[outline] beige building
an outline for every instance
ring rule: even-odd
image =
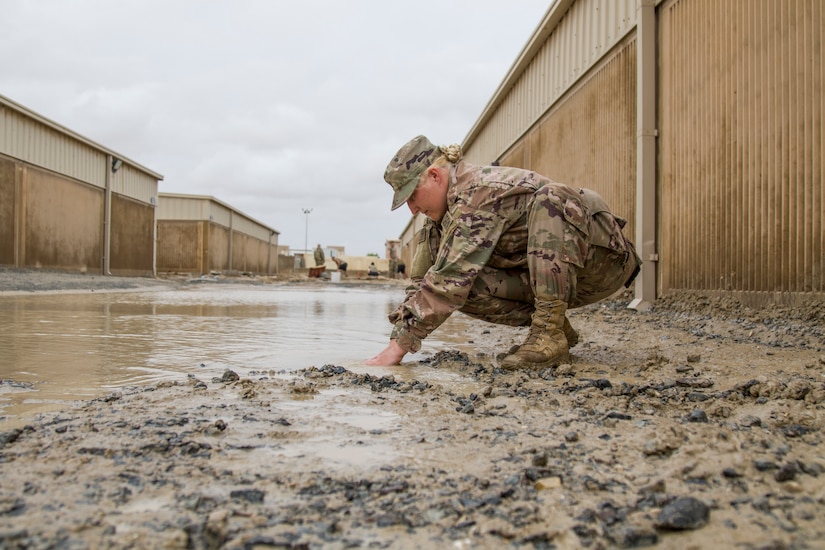
[[[645,263],[636,282],[633,306],[641,308],[670,291],[682,289],[734,294],[754,304],[785,303],[825,298],[825,212],[823,109],[825,60],[825,10],[818,0],[555,0],[462,143],[469,161],[481,164],[494,162],[532,169],[556,181],[599,191],[614,211],[630,221],[625,230],[634,241]],[[402,235],[407,258],[415,245],[413,221]]]
[[[279,272],[278,236],[279,232],[255,220],[214,197],[183,194],[160,193],[157,220],[158,233],[157,268],[159,272],[176,272],[206,274],[213,272],[226,273],[248,273],[262,275],[273,275]]]
[[[21,268],[40,268],[130,276],[154,276],[154,238],[156,201],[158,185],[163,176],[38,114],[0,95],[0,265]]]

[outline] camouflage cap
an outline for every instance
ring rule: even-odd
[[[433,162],[441,154],[440,148],[434,145],[424,136],[420,135],[412,139],[399,150],[388,165],[384,174],[384,178],[394,190],[393,200],[391,210],[395,210],[405,203],[416,189],[420,176]]]

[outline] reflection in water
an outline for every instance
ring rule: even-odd
[[[390,329],[385,313],[404,297],[399,291],[341,287],[317,288],[214,286],[180,290],[131,293],[94,293],[0,297],[0,415],[50,409],[68,400],[95,397],[122,386],[148,383],[166,379],[180,379],[181,373],[193,373],[207,381],[230,367],[242,374],[252,370],[289,370],[332,363],[345,366],[361,364],[364,358],[384,346]]]
[[[362,367],[363,360],[384,348],[391,329],[386,317],[403,298],[403,290],[335,285],[316,288],[281,286],[264,287],[217,285],[168,291],[0,296],[0,431],[16,416],[64,407],[67,401],[97,397],[124,386],[176,380],[189,373],[207,381],[230,367],[243,376],[252,371],[278,371],[333,364],[349,368]],[[445,345],[439,338],[468,343],[461,337],[462,319],[452,321],[453,329],[439,330],[426,343],[425,352]],[[422,357],[409,355],[405,362],[414,362]]]

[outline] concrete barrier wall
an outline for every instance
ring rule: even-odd
[[[127,276],[154,276],[154,257],[155,253],[154,244],[154,207],[129,198],[113,194],[112,199],[112,221],[110,273],[114,275]]]
[[[49,172],[7,159],[0,159],[0,192],[3,218],[0,222],[0,239],[3,243],[0,253],[0,263],[13,267],[28,268],[41,268],[96,273],[102,273],[103,191],[92,186],[76,182]]]
[[[198,274],[234,272],[245,272],[260,275],[275,275],[279,266],[276,245],[239,232],[232,232],[231,254],[232,260],[230,264],[230,228],[210,222],[191,220],[158,220],[158,257],[157,268],[159,273],[171,273],[176,272]]]

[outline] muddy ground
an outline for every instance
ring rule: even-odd
[[[318,364],[297,372],[225,372],[222,378],[202,379],[197,374],[151,387],[130,387],[64,411],[41,415],[25,427],[0,433],[0,548],[619,548],[623,547],[780,549],[825,548],[825,444],[823,438],[825,391],[825,308],[822,303],[794,309],[750,309],[735,301],[693,293],[668,295],[647,312],[628,310],[629,295],[572,312],[569,317],[582,336],[569,364],[537,372],[503,372],[497,354],[523,338],[524,330],[469,322],[465,339],[478,343],[479,352],[468,354],[448,349],[396,368],[349,368]],[[143,287],[98,277],[98,286],[55,275],[31,291],[67,289],[77,291]],[[0,272],[0,290],[15,291],[15,273]],[[152,281],[152,285],[183,284],[179,281]]]

